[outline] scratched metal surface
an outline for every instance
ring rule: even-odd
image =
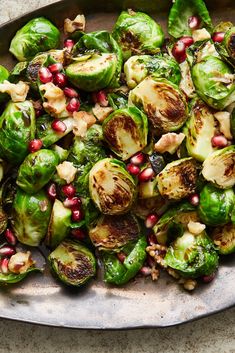
[[[30,277],[18,285],[3,288],[0,292],[0,317],[23,321],[60,327],[106,329],[119,329],[143,327],[162,327],[174,325],[197,319],[235,305],[235,256],[229,256],[222,262],[216,280],[207,285],[202,285],[193,293],[187,293],[174,282],[169,276],[162,274],[160,280],[154,283],[147,279],[138,279],[121,288],[111,287],[103,284],[100,273],[87,287],[76,290],[72,290],[61,286],[50,274],[47,268],[44,275],[37,274]],[[168,9],[171,1],[121,1],[67,0],[63,0],[35,11],[0,27],[0,63],[10,68],[15,64],[8,52],[9,43],[16,30],[31,18],[44,15],[52,20],[61,27],[65,17],[75,15],[80,12],[84,12],[87,16],[88,22],[88,30],[101,29],[110,29],[119,11],[123,8],[133,8],[148,12],[152,15],[158,11],[155,17],[164,27]],[[234,0],[220,2],[222,1],[206,1],[215,23],[221,20],[235,20],[235,7]],[[35,257],[42,264],[44,259],[40,252],[35,251]]]

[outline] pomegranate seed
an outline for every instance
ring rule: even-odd
[[[117,257],[120,262],[123,263],[124,263],[124,262],[126,258],[126,254],[125,253],[121,251],[122,252],[117,253]]]
[[[79,95],[73,88],[65,87],[64,89],[64,93],[66,97],[71,98],[78,98],[79,96]]]
[[[52,82],[53,78],[53,76],[51,72],[50,72],[48,68],[44,67],[41,67],[38,72],[40,81],[45,84],[49,82]]]
[[[196,194],[192,194],[189,198],[189,202],[194,206],[198,206],[199,204],[200,199],[198,194],[194,193]]]
[[[138,153],[131,157],[130,162],[135,165],[140,165],[144,163],[145,159],[145,155],[141,152]]]
[[[40,150],[43,145],[43,142],[39,139],[33,139],[33,140],[29,142],[28,148],[31,153],[33,153],[39,150]]]
[[[75,209],[77,210],[78,209],[82,206],[82,202],[81,198],[77,197],[67,197],[64,201],[63,203],[66,208]]]
[[[75,228],[77,229],[72,229],[71,234],[73,237],[74,238],[81,241],[85,239],[86,237],[86,236],[85,232],[80,229],[81,228]]]
[[[59,120],[60,119],[56,119],[52,122],[51,126],[53,130],[57,132],[64,133],[67,129],[67,128],[63,121]]]
[[[55,74],[54,77],[53,81],[55,85],[56,85],[61,88],[64,88],[66,86],[67,82],[67,78],[65,74],[59,72]]]
[[[72,113],[78,111],[80,107],[80,103],[78,99],[76,98],[72,98],[66,107],[67,111]]]
[[[109,103],[108,102],[107,94],[102,90],[101,91],[93,93],[92,96],[94,103],[99,103],[101,106],[106,107],[107,107]]]
[[[200,21],[199,17],[195,16],[190,16],[192,17],[189,17],[188,21],[188,25],[190,29],[194,30],[199,28],[200,26]]]
[[[221,43],[223,41],[225,34],[224,32],[216,32],[212,34],[212,39],[214,42]]]
[[[153,213],[154,214],[150,214],[146,217],[145,224],[146,228],[153,228],[155,224],[156,224],[158,220],[158,216],[157,215]]]
[[[76,188],[71,184],[67,184],[69,185],[64,185],[62,188],[62,192],[68,197],[74,197],[76,193]]]
[[[155,235],[153,233],[149,233],[151,234],[148,234],[147,239],[149,245],[155,245],[157,242]]]
[[[3,258],[2,260],[1,258],[0,264],[0,268],[2,273],[4,274],[8,274],[9,271],[8,268],[9,259],[5,258]]]
[[[11,256],[15,254],[16,252],[14,247],[6,245],[5,245],[1,247],[0,250],[0,256]]]
[[[47,194],[49,198],[53,201],[54,201],[57,195],[56,185],[55,183],[51,183],[48,187],[47,190]]]
[[[37,118],[43,115],[43,111],[44,113],[43,109],[36,109],[35,112],[36,118]]]
[[[139,181],[141,182],[145,182],[149,181],[153,178],[154,174],[154,172],[152,168],[150,167],[146,168],[138,175],[138,177]]]
[[[215,272],[210,275],[206,275],[202,277],[203,282],[206,283],[210,283],[215,277],[216,273]]]
[[[72,39],[66,39],[64,42],[64,47],[65,47],[70,51],[71,51],[75,43]]]
[[[60,63],[53,63],[55,64],[50,64],[52,65],[48,66],[48,68],[50,71],[50,72],[54,74],[59,72],[63,69],[63,65]]]
[[[83,218],[83,212],[80,210],[72,210],[72,219],[74,222],[78,222],[82,220]]]
[[[178,63],[181,63],[185,61],[186,59],[186,45],[180,40],[174,44],[172,51],[172,54]]]
[[[10,228],[6,229],[5,233],[5,237],[6,239],[9,244],[14,246],[15,244],[16,246],[17,240],[17,239],[13,232],[9,229]]]
[[[180,42],[183,42],[186,48],[192,45],[194,42],[193,38],[190,36],[185,36],[181,38],[180,37]]]
[[[228,145],[228,141],[225,136],[221,135],[216,135],[218,136],[214,136],[211,140],[212,146],[214,147],[223,148],[227,146]]]
[[[139,167],[135,165],[130,163],[131,164],[128,164],[126,168],[127,168],[128,172],[133,175],[138,175],[140,173],[140,169]]]
[[[150,267],[146,266],[143,266],[139,271],[143,276],[147,276],[151,275],[152,271]]]

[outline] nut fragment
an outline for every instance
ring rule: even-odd
[[[195,289],[197,285],[197,281],[192,279],[188,279],[183,283],[184,289],[185,289],[189,291],[193,291]]]
[[[70,184],[75,178],[76,172],[77,174],[77,170],[73,165],[73,163],[66,161],[64,161],[64,162],[60,164],[56,167],[59,177],[67,182],[67,184]]]
[[[222,111],[215,113],[214,116],[218,121],[220,126],[220,130],[227,139],[232,140],[231,128],[230,119],[230,113],[226,111]]]
[[[111,107],[102,107],[97,103],[96,103],[94,108],[92,110],[93,113],[97,119],[101,122],[107,118],[113,110],[113,108]]]
[[[43,106],[51,115],[56,117],[61,114],[65,112],[67,116],[69,112],[66,112],[66,98],[64,94],[63,90],[56,86],[51,82],[49,82],[39,87],[40,91],[45,91],[44,96],[47,100],[47,102],[43,102]]]
[[[64,22],[64,30],[65,34],[69,34],[73,33],[78,30],[80,31],[84,31],[85,30],[86,20],[85,22],[85,17],[86,16],[78,14],[74,20],[72,20],[68,19],[70,18],[66,18]]]
[[[174,154],[180,145],[183,141],[185,137],[186,136],[182,133],[176,134],[178,133],[165,133],[167,134],[163,134],[154,147],[156,152],[162,153],[169,152],[170,154]]]
[[[205,224],[199,223],[201,222],[196,222],[190,221],[187,226],[190,233],[191,233],[195,235],[197,235],[201,233],[205,230],[206,227]]]
[[[10,95],[13,102],[24,102],[27,96],[29,89],[29,85],[22,81],[17,82],[19,83],[13,84],[6,80],[4,80],[4,82],[0,84],[0,92],[4,93],[8,93]]]
[[[25,273],[34,263],[34,262],[31,257],[31,252],[29,251],[25,252],[27,253],[22,252],[18,252],[12,256],[11,257],[9,261],[8,266],[9,271],[13,273],[20,274]]]

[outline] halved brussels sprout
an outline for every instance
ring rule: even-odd
[[[185,97],[177,86],[171,82],[165,79],[160,79],[153,76],[150,76],[146,78],[129,93],[129,103],[131,106],[135,105],[145,112],[154,129],[157,133],[161,133],[179,130],[187,119],[188,110]]]
[[[232,103],[235,99],[235,87],[233,69],[219,58],[214,56],[206,56],[202,60],[192,67],[192,76],[193,82],[195,86],[197,94],[211,107],[219,110],[223,110],[227,106]]]
[[[195,161],[191,157],[185,158],[174,161],[166,165],[166,167],[156,176],[158,185],[158,188],[161,195],[174,200],[179,200],[186,197],[195,192],[197,179],[198,175]]]
[[[226,31],[224,39],[224,44],[226,48],[229,55],[235,64],[235,27],[233,27]]]
[[[142,150],[147,144],[148,128],[148,121],[146,115],[139,110],[138,108],[134,107],[128,107],[130,108],[119,109],[110,114],[105,120],[102,125],[104,137],[109,146],[112,151],[124,160],[128,159],[137,152]]]
[[[28,270],[23,273],[14,273],[10,272],[6,274],[2,273],[0,273],[0,284],[5,284],[3,285],[10,284],[14,284],[19,282],[25,278],[29,273],[34,272],[41,272],[42,270],[33,266],[28,269]]]
[[[225,255],[230,254],[235,252],[235,224],[230,223],[221,227],[217,227],[213,230],[212,235],[212,239],[218,250],[220,254]]]
[[[172,58],[168,56],[159,56],[141,55],[137,56],[137,55],[129,58],[126,62],[124,66],[124,72],[126,77],[126,81],[129,88],[132,89],[142,81],[149,75],[153,74],[157,77],[161,78],[165,78],[177,85],[179,85],[181,78],[181,74],[179,64]]]
[[[234,205],[235,197],[234,193],[232,189],[222,190],[217,188],[211,184],[207,184],[202,190],[200,194],[200,201],[198,209],[200,219],[207,225],[214,226],[219,225],[223,225],[229,222],[231,218],[232,212]]]
[[[30,154],[26,157],[24,161],[20,166],[18,173],[17,182],[16,180],[17,185],[27,193],[31,194],[35,193],[45,186],[49,181],[54,173],[56,169],[56,167],[59,163],[59,159],[57,154],[50,150],[43,149],[36,152]]]
[[[235,186],[235,145],[231,145],[231,146],[221,149],[213,153],[207,157],[203,164],[202,175],[206,180],[215,184],[220,188],[226,189]]]
[[[19,30],[17,32],[11,42],[9,51],[20,61],[28,60],[35,56],[37,53],[45,51],[56,48],[59,44],[60,38],[60,33],[58,29],[48,20],[46,18],[40,17],[31,20]]]
[[[210,155],[216,150],[212,145],[211,140],[215,134],[216,130],[216,122],[213,113],[212,109],[207,106],[204,102],[199,99],[195,99],[192,104],[190,112],[190,116],[183,131],[186,136],[186,147],[189,155],[202,162]]]
[[[117,20],[112,32],[113,36],[121,47],[123,55],[124,60],[127,60],[131,55],[138,54],[154,54],[160,51],[159,49],[163,43],[164,39],[164,34],[162,29],[160,25],[156,23],[153,19],[146,14],[141,12],[135,12],[130,10],[128,11],[122,11],[120,15]]]
[[[10,101],[7,105],[0,119],[0,156],[7,160],[13,164],[18,164],[22,162],[28,153],[28,143],[34,138],[35,134],[35,112],[32,103],[28,101],[18,103],[14,103]]]
[[[6,68],[1,65],[0,66],[0,83],[3,83],[5,79],[6,80],[7,80],[9,76],[9,72]],[[0,103],[4,102],[8,100],[8,95],[3,93],[0,93]]]
[[[36,194],[30,195],[18,188],[15,197],[13,204],[11,223],[14,232],[17,238],[21,243],[32,246],[38,246],[46,234],[52,208],[51,203],[43,189]]]
[[[164,258],[166,265],[180,272],[183,277],[196,278],[205,275],[209,275],[215,272],[218,266],[218,256],[213,244],[211,240],[208,236],[205,231],[204,231],[198,235],[195,235],[186,230],[183,235],[179,237],[170,245]]]
[[[93,167],[90,172],[89,179],[89,187],[91,198],[102,213],[112,215],[125,213],[130,209],[135,198],[136,192],[136,184],[134,180],[130,174],[126,171],[125,164],[118,160],[110,158],[106,158],[96,163]]]
[[[125,214],[127,215],[115,216],[101,216],[92,226],[89,230],[89,236],[93,244],[100,249],[105,250],[112,250],[117,249],[124,246],[128,243],[132,241],[136,241],[139,237],[140,233],[140,228],[137,219],[131,214]]]
[[[61,281],[67,285],[74,286],[78,287],[83,285],[88,282],[91,278],[95,276],[96,272],[96,260],[94,256],[91,251],[79,242],[71,240],[66,240],[61,243],[49,256],[49,260],[51,268],[55,274]]]

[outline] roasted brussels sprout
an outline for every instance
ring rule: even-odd
[[[200,201],[198,209],[200,219],[207,225],[214,226],[219,225],[223,225],[229,222],[231,218],[232,211],[234,206],[235,197],[234,193],[232,189],[222,190],[217,188],[211,184],[207,184],[202,190],[200,194]]]
[[[18,31],[12,40],[10,46],[10,52],[20,61],[25,61],[30,59],[40,52],[56,48],[59,44],[60,36],[60,32],[48,19],[41,17],[39,18],[35,18],[30,21]]]
[[[130,209],[135,198],[136,190],[136,185],[134,180],[130,174],[126,171],[125,164],[118,160],[110,158],[106,158],[96,163],[90,172],[89,177],[89,187],[91,198],[102,213],[110,215],[121,214],[126,212]]]
[[[59,163],[59,159],[57,154],[50,150],[43,149],[36,152],[30,154],[26,157],[24,161],[20,166],[17,179],[17,185],[27,193],[30,194],[34,194],[42,188],[48,183],[55,171],[56,167]]]
[[[164,56],[156,55],[158,56],[142,55],[129,57],[124,66],[124,71],[126,79],[127,84],[130,89],[132,89],[142,81],[149,75],[153,74],[157,77],[161,78],[165,78],[177,85],[179,85],[181,78],[181,74],[179,64],[173,59],[168,56]]]
[[[174,200],[179,200],[186,197],[195,192],[198,173],[197,174],[197,169],[195,161],[191,158],[184,158],[172,162],[166,165],[166,167],[156,176],[158,185],[158,188],[161,195]]]
[[[38,246],[46,234],[52,208],[51,203],[43,189],[34,195],[30,195],[18,188],[15,197],[13,204],[12,218],[11,222],[13,230],[19,241],[24,244],[32,246]]]
[[[123,109],[119,109],[115,111],[107,117],[103,123],[103,131],[104,137],[109,146],[111,150],[124,160],[129,159],[132,155],[141,150],[147,145],[148,127],[148,121],[146,115],[137,108],[133,107]]]
[[[188,111],[186,101],[184,96],[176,85],[165,79],[160,79],[153,76],[150,76],[146,78],[129,93],[129,105],[135,105],[144,111],[147,115],[156,133],[161,133],[179,130],[185,122],[187,118]]]
[[[13,273],[9,272],[8,274],[0,273],[0,285],[3,284],[14,284],[19,282],[23,280],[29,273],[34,272],[41,272],[42,270],[33,266],[28,269],[28,270],[23,273]]]
[[[230,223],[221,227],[217,227],[213,230],[212,235],[212,239],[218,250],[220,254],[225,255],[230,254],[235,252],[235,224]]]
[[[79,242],[71,240],[64,240],[49,256],[49,260],[51,268],[55,274],[61,281],[67,285],[74,286],[78,287],[83,285],[88,282],[91,278],[95,276],[96,272],[96,260],[94,256],[91,251]]]
[[[33,139],[35,135],[35,114],[33,106],[29,100],[24,102],[18,103],[9,102],[0,118],[0,156],[7,160],[13,164],[18,164],[22,162],[28,153],[28,145],[29,141]]]
[[[9,73],[7,69],[1,65],[0,66],[0,83],[3,83],[5,79],[6,80],[7,80],[9,76]],[[0,93],[0,103],[7,101],[8,97],[8,95],[3,93]]]
[[[166,265],[178,271],[184,277],[196,278],[205,275],[209,275],[215,272],[218,266],[218,256],[214,246],[211,240],[208,236],[205,231],[197,235],[193,234],[186,230],[183,235],[179,237],[170,245],[164,258]]]
[[[154,54],[160,51],[159,49],[163,43],[164,39],[164,34],[162,29],[160,25],[156,23],[153,19],[146,14],[141,12],[135,12],[130,10],[128,11],[123,11],[118,18],[112,33],[114,38],[118,43],[121,47],[123,55],[124,60],[127,60],[131,55],[140,54]]]
[[[228,53],[234,64],[235,66],[235,27],[233,27],[226,31],[224,39],[224,44]]]
[[[216,151],[207,157],[203,164],[202,175],[206,180],[215,184],[219,187],[225,189],[233,187],[235,184],[235,144],[230,146]]]
[[[231,103],[235,100],[235,90],[234,77],[232,69],[229,65],[224,62],[219,58],[214,56],[206,56],[202,60],[192,67],[192,76],[193,82],[195,86],[197,94],[210,106],[215,109],[222,110]]]

